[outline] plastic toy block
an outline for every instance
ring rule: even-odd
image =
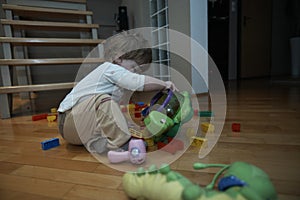
[[[154,142],[153,138],[146,138],[144,139],[147,144],[147,147],[150,147],[155,145]]]
[[[232,126],[232,131],[235,132],[240,132],[240,123],[233,123]]]
[[[206,148],[207,146],[207,139],[201,137],[193,136],[191,139],[191,144],[189,150],[190,152],[195,153],[199,153],[199,152],[202,148]]]
[[[203,122],[202,124],[201,122],[201,130],[205,133],[214,132],[214,125],[211,124],[207,122]]]
[[[192,139],[191,146],[196,147],[200,148],[199,149],[206,143],[207,139],[195,136],[194,136],[190,139]]]
[[[47,118],[48,114],[44,113],[44,114],[33,115],[32,117],[32,121],[35,121],[45,119]]]
[[[147,146],[147,151],[150,152],[155,151],[159,148],[155,145],[153,146]]]
[[[143,131],[139,131],[132,128],[129,128],[129,132],[130,132],[132,137],[134,138],[141,139],[143,138]]]
[[[170,143],[173,139],[173,137],[167,137],[168,143]]]
[[[135,112],[134,114],[135,118],[141,118],[141,113],[139,112]]]
[[[144,106],[146,104],[143,102],[137,102],[137,105],[140,106]]]
[[[57,116],[55,115],[48,115],[47,118],[48,122],[54,122],[57,118]]]
[[[166,143],[162,142],[158,142],[157,144],[157,148],[160,149],[161,149],[167,145]]]
[[[213,112],[209,111],[200,111],[199,114],[200,117],[213,117]]]
[[[51,113],[55,114],[56,112],[57,114],[57,108],[52,108],[50,109]]]
[[[43,150],[47,150],[58,146],[60,145],[59,143],[59,139],[57,138],[51,138],[53,139],[46,140],[42,142],[41,143],[42,148]]]
[[[133,104],[128,104],[127,109],[128,107],[129,112],[134,112],[135,108],[135,105]]]

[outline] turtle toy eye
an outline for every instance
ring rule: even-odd
[[[165,124],[166,123],[166,119],[161,119],[160,122],[161,124]]]

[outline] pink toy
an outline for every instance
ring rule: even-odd
[[[108,154],[108,158],[111,163],[118,163],[130,160],[132,164],[141,164],[145,161],[146,157],[146,148],[143,140],[141,139],[131,139],[130,143],[129,141],[129,146],[128,151],[119,152],[115,151],[109,151]]]

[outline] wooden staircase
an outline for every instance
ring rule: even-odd
[[[52,82],[47,79],[46,83],[39,84],[33,83],[30,71],[36,66],[42,67],[46,70],[51,70],[52,66],[62,66],[61,69],[71,66],[77,70],[82,63],[100,64],[103,60],[99,58],[85,58],[91,50],[104,40],[98,39],[98,32],[99,24],[92,24],[92,12],[86,10],[86,0],[26,0],[22,1],[16,0],[6,0],[6,4],[2,4],[6,19],[1,19],[1,24],[3,27],[5,36],[0,38],[0,42],[3,48],[4,58],[0,60],[1,79],[0,86],[0,104],[1,118],[11,118],[12,110],[13,93],[19,93],[24,98],[30,99],[30,92],[69,89],[73,88],[74,82]],[[59,48],[61,47],[78,48],[81,52],[81,56],[69,57],[68,52],[63,52],[61,56],[36,58],[28,54],[28,49],[34,46]],[[28,37],[30,31],[35,31],[34,35],[41,33],[52,33],[42,35],[38,37]],[[64,33],[68,33],[66,37],[61,37]],[[53,37],[57,32],[59,37]],[[56,67],[57,73],[60,73],[57,67]],[[71,34],[71,38],[67,37]],[[46,51],[43,55],[47,55]],[[15,80],[12,76],[16,76]]]

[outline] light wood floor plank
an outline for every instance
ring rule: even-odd
[[[268,173],[278,193],[281,200],[289,200],[300,199],[300,175],[299,171],[300,165],[300,134],[299,130],[300,116],[300,82],[295,85],[295,80],[291,85],[287,82],[281,83],[262,79],[256,80],[244,80],[240,82],[229,82],[227,86],[227,113],[223,131],[215,147],[208,156],[200,160],[197,154],[190,148],[177,160],[171,164],[171,168],[179,172],[197,184],[204,186],[210,182],[218,169],[214,168],[199,170],[194,170],[192,166],[194,162],[229,164],[236,161],[244,161],[258,166]],[[117,199],[128,199],[122,190],[121,179],[123,173],[110,168],[96,160],[83,146],[74,146],[66,143],[57,132],[57,124],[48,124],[46,120],[32,122],[31,116],[18,116],[10,119],[0,121],[0,196],[6,199],[28,199]],[[45,151],[41,149],[40,142],[52,136],[60,138],[61,146]],[[232,132],[231,127],[232,123],[241,123],[241,132]],[[203,108],[208,105],[201,100],[200,104]],[[224,105],[224,102],[215,102],[216,106]],[[219,123],[216,117],[213,123]],[[44,191],[49,187],[49,191]]]
[[[0,188],[4,190],[11,190],[19,192],[35,194],[48,197],[62,198],[68,191],[70,191],[74,184],[55,182],[54,181],[42,180],[37,178],[33,178],[23,177],[11,175],[0,174]]]
[[[118,188],[121,183],[121,179],[120,176],[116,176],[101,174],[74,171],[70,170],[66,170],[49,168],[44,167],[32,166],[24,165],[26,166],[21,167],[10,173],[19,176],[23,176],[32,178],[36,178],[48,180],[57,182],[61,182],[77,184],[86,185],[105,188],[114,189]]]
[[[127,198],[123,190],[116,190],[106,189],[95,187],[79,185],[76,185],[72,190],[65,195],[63,199],[66,200],[80,200],[84,199],[95,200],[103,199],[108,200],[129,200],[129,198]]]
[[[98,165],[97,163],[86,162],[69,160],[67,159],[59,159],[46,157],[42,155],[38,156],[29,156],[17,155],[9,158],[4,161],[8,162],[35,166],[49,167],[57,169],[75,170],[76,171],[91,172],[95,170]]]
[[[5,162],[0,162],[0,174],[9,174],[16,170],[17,169],[23,166],[24,165],[11,163]]]
[[[47,200],[58,200],[61,198],[50,197],[34,194],[27,193],[25,192],[21,192],[13,190],[5,189],[6,190],[0,189],[0,195],[1,199],[10,200],[21,200],[19,199],[26,200],[42,200],[40,199]]]

